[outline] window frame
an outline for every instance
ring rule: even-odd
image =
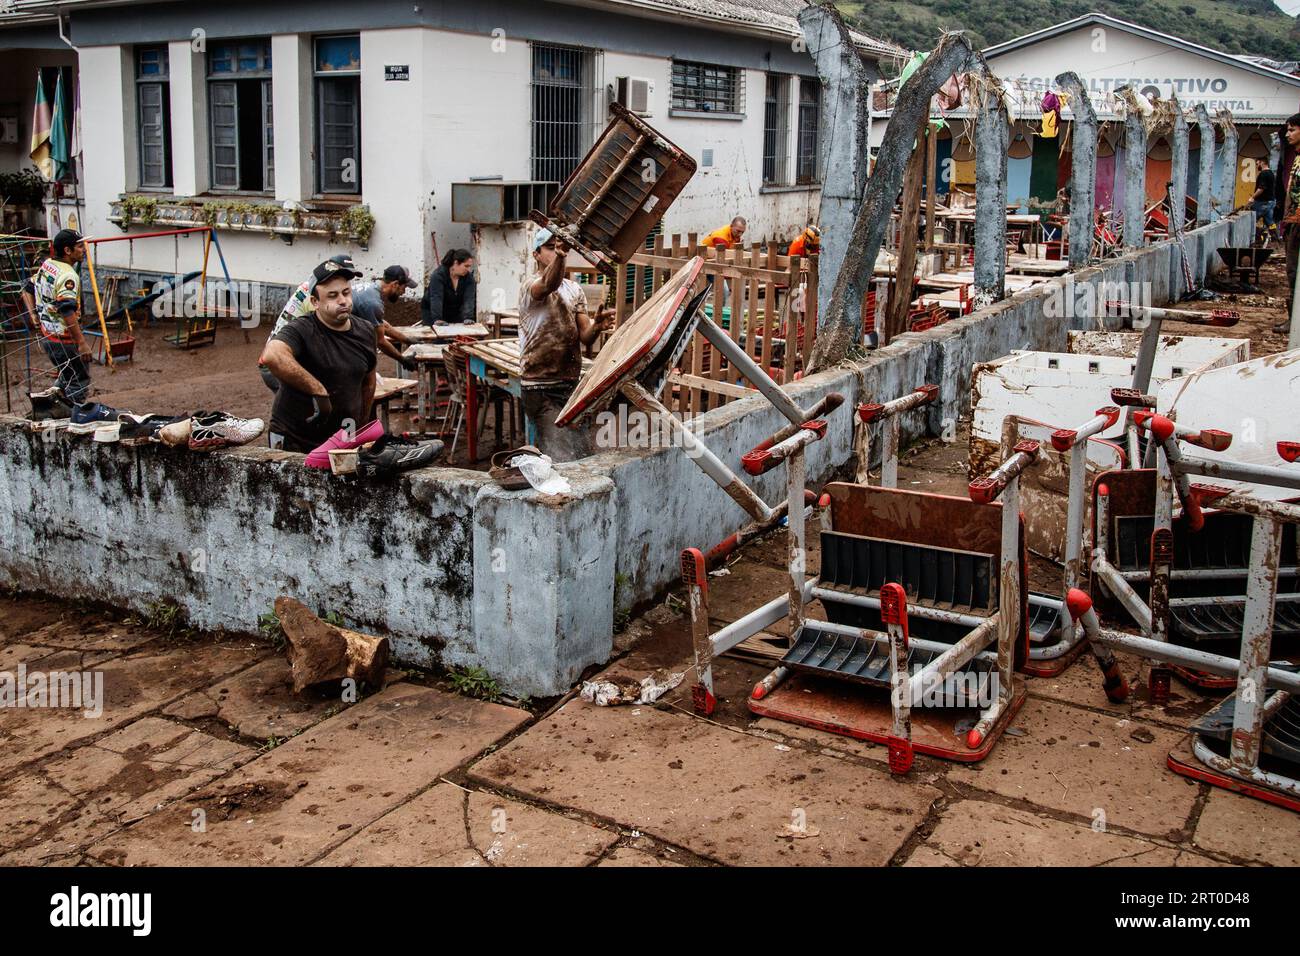
[[[669,116],[676,116],[736,120],[745,119],[745,98],[746,72],[742,67],[672,58],[669,67]],[[717,96],[717,78],[714,74],[727,73],[730,78],[730,95],[727,102],[722,103]],[[721,103],[726,109],[706,105],[710,102]]]
[[[791,74],[765,73],[764,121],[761,177],[763,186],[785,186],[791,184],[789,139],[790,135],[790,106],[792,79]],[[775,98],[772,89],[774,83],[776,87]],[[773,150],[769,154],[769,140]],[[769,158],[772,168],[769,176]]]
[[[314,175],[317,197],[360,197],[362,193],[362,141],[360,33],[330,33],[311,36],[311,64],[313,87],[313,147],[315,152]],[[356,168],[356,181],[352,190],[345,187],[349,184],[329,182],[326,173],[325,136],[326,102],[325,91],[344,79],[348,82],[348,87],[355,90],[352,106],[353,118],[352,122]],[[341,69],[321,70],[319,62],[319,45],[321,41],[354,38],[357,43],[357,67],[353,69]]]
[[[135,90],[137,167],[137,188],[142,191],[168,192],[174,190],[173,148],[170,109],[170,74],[169,51],[166,44],[146,44],[133,47],[132,56]],[[148,108],[157,110],[158,117],[159,143],[146,143],[146,131],[156,124],[145,124],[145,107],[144,98],[146,89],[157,89],[159,104]],[[146,163],[146,150],[154,147],[162,149],[160,182],[151,181],[146,174],[146,167],[154,164]],[[143,74],[142,54],[159,53],[159,72],[155,74]]]
[[[797,117],[794,170],[794,185],[817,185],[821,184],[820,171],[821,159],[820,124],[823,88],[820,80],[801,75],[799,85],[799,99],[797,105]],[[805,99],[805,90],[808,86],[816,90],[815,96],[811,100]],[[805,174],[805,163],[810,164],[810,169]],[[805,149],[811,141],[811,152]],[[806,122],[807,117],[811,117],[810,127]]]
[[[274,195],[273,143],[267,143],[273,132],[267,122],[267,114],[273,95],[273,66],[271,37],[234,38],[211,43],[205,55],[208,118],[209,183],[211,192],[256,195]],[[262,165],[262,190],[251,190],[242,188],[242,179],[238,83],[250,80],[261,80],[258,108],[262,143],[259,151]],[[234,144],[218,143],[218,107],[228,107],[234,111]],[[218,148],[234,149],[234,184],[221,184],[218,170],[233,167],[218,161]],[[243,66],[244,48],[254,45],[258,47],[255,66]],[[219,71],[215,68],[220,52],[230,51],[230,69]],[[216,90],[229,88],[233,98],[230,104],[218,103]]]

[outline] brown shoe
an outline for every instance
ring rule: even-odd
[[[520,490],[532,487],[517,467],[509,467],[507,463],[516,456],[522,454],[541,455],[540,450],[530,444],[518,448],[502,451],[493,455],[491,459],[491,466],[488,473],[504,490]]]

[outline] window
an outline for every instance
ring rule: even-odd
[[[359,34],[343,36],[320,37],[315,40],[314,72],[316,79],[316,118],[317,187],[320,193],[360,194],[361,190],[360,44]]]
[[[706,112],[728,114],[740,114],[743,110],[743,87],[739,68],[673,60],[672,66],[672,105],[674,109],[696,112]]]
[[[789,183],[788,141],[789,119],[790,76],[768,74],[766,80],[763,145],[763,184],[768,185],[783,185]]]
[[[136,47],[136,87],[139,164],[139,187],[149,189],[167,189],[173,186],[168,49],[164,46]]]
[[[597,119],[593,92],[604,87],[595,80],[600,68],[598,56],[591,51],[577,48],[534,44],[532,48],[532,109],[531,154],[532,178],[537,181],[564,182],[583,158],[592,141],[592,125]]]
[[[208,96],[210,131],[211,183],[215,191],[274,192],[271,57],[270,39],[255,39],[211,44],[208,54]]]
[[[820,80],[804,77],[800,79],[798,124],[796,182],[803,185],[818,182],[819,149],[818,134],[821,88]]]

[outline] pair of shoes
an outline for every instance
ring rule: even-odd
[[[53,386],[43,391],[29,393],[29,398],[32,408],[30,419],[36,420],[67,419],[71,417],[73,410],[73,404],[69,401],[61,388],[57,386]]]
[[[82,435],[91,434],[105,423],[118,420],[120,413],[114,408],[98,403],[82,403],[74,406],[69,417],[70,421],[67,431],[71,434]]]
[[[265,423],[261,418],[241,419],[218,411],[212,412],[200,411],[191,416],[191,431],[188,441],[188,447],[192,450],[198,450],[245,444],[259,436],[265,428]]]
[[[368,447],[363,447],[359,453],[356,472],[359,477],[389,477],[401,472],[428,466],[444,450],[444,443],[439,440],[421,442],[390,435],[383,435]]]
[[[330,469],[329,451],[333,450],[358,448],[362,445],[380,439],[384,434],[383,425],[376,419],[350,437],[346,429],[341,428],[325,442],[307,455],[304,463],[307,468]]]

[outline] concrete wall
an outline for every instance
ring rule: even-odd
[[[573,483],[573,496],[560,498],[502,490],[482,473],[442,467],[415,472],[390,485],[358,487],[300,467],[300,456],[256,448],[201,454],[155,446],[134,449],[66,437],[43,440],[17,418],[0,419],[0,574],[17,586],[144,609],[153,601],[175,600],[199,626],[251,632],[279,594],[290,593],[320,611],[337,611],[359,629],[391,634],[398,661],[483,666],[514,693],[549,695],[564,692],[585,668],[609,658],[614,613],[655,597],[678,579],[681,548],[712,546],[744,524],[744,515],[677,449],[610,452],[558,467]],[[803,406],[832,389],[844,395],[847,404],[832,415],[827,438],[809,449],[808,484],[823,483],[848,462],[851,450],[850,407],[859,401],[887,401],[929,381],[940,385],[939,402],[902,418],[905,439],[942,432],[969,408],[971,366],[1018,349],[1066,350],[1068,328],[1093,328],[1091,317],[1074,317],[1060,309],[1065,276],[926,332],[905,334],[860,362],[815,375],[789,388]],[[776,412],[762,399],[744,399],[702,416],[696,429],[716,454],[731,464],[779,425]],[[1160,244],[1074,275],[1075,287],[1169,271],[1167,245]],[[1248,214],[1191,232],[1195,247],[1222,245]],[[780,468],[755,483],[769,503],[785,492]]]

